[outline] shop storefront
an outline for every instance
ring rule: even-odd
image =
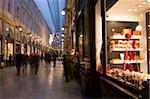
[[[21,48],[21,52],[22,54],[26,54],[27,52],[27,40],[25,34],[22,34],[22,38],[21,42],[22,40]]]
[[[5,30],[5,48],[4,59],[7,60],[8,60],[10,55],[12,55],[13,57],[14,51],[14,45],[13,32],[11,28],[9,27],[8,26]]]
[[[27,55],[30,56],[30,47],[31,49],[30,45],[27,45]]]
[[[20,53],[21,49],[21,46],[20,41],[16,41],[16,53]]]
[[[106,5],[109,3],[104,1],[106,0],[98,0],[98,1],[95,6],[95,32],[96,60],[96,69],[99,78],[100,90],[102,94],[102,97],[107,98],[125,98],[129,97],[134,98],[148,98],[149,96],[149,84],[148,84],[150,77],[149,73],[150,69],[149,64],[150,59],[149,58],[150,53],[149,50],[150,40],[149,42],[150,26],[150,4],[149,0],[119,0],[115,2],[108,8]]]
[[[21,44],[21,54],[24,54],[24,50],[25,50],[24,44]]]

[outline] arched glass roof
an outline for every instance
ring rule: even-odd
[[[65,0],[34,0],[42,14],[49,27],[52,33],[53,32],[61,32],[61,28],[63,27],[64,21],[64,16],[61,15],[61,12],[65,6]]]

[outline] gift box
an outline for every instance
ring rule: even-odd
[[[133,35],[141,35],[141,32],[139,31],[133,31]]]
[[[122,35],[124,35],[128,34],[132,35],[132,29],[123,29]]]

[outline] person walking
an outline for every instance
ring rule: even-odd
[[[27,54],[22,54],[22,60],[23,70],[23,74],[26,70],[27,72],[27,65],[28,59],[27,58]]]
[[[11,67],[12,63],[11,65],[12,61],[12,55],[10,53],[9,58],[9,64]]]
[[[65,81],[68,82],[69,82],[69,69],[68,58],[66,54],[64,54],[63,57],[63,63],[64,71]]]
[[[57,56],[55,52],[53,52],[53,65],[54,63],[53,67],[56,67],[56,62]]]
[[[38,54],[36,54],[32,56],[32,60],[35,72],[36,75],[38,71],[40,58]]]
[[[15,58],[16,62],[17,74],[18,77],[20,75],[20,71],[22,64],[22,54],[19,52],[20,53],[16,54],[16,60]]]
[[[48,62],[50,65],[51,67],[51,53],[49,51],[47,58],[48,56]]]

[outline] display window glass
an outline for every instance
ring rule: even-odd
[[[98,0],[98,1],[95,8],[95,27],[96,25],[95,29],[96,33],[95,34],[95,39],[96,53],[96,71],[103,73],[102,57],[102,20],[101,13],[100,0]]]
[[[146,21],[147,35],[147,48],[148,60],[147,58],[148,64],[148,73],[150,73],[150,12],[149,10],[146,14]]]
[[[7,60],[9,59],[9,56],[10,54],[13,55],[13,43],[5,43],[5,50],[4,59]],[[6,40],[5,42],[7,42]]]
[[[30,56],[30,47],[31,46],[27,45],[27,55]]]
[[[143,88],[142,82],[146,81],[150,79],[150,75],[148,73],[148,63],[147,58],[148,60],[147,47],[147,41],[146,14],[150,8],[150,4],[149,0],[144,0],[146,1],[140,0],[118,0],[106,13],[106,28],[107,40],[106,38],[107,46],[107,52],[107,58],[106,75],[115,79],[119,81],[135,87],[141,89]]]
[[[24,47],[24,44],[21,44],[21,53],[24,54],[24,49],[25,51]]]

